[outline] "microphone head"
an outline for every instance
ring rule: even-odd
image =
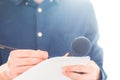
[[[73,40],[72,44],[72,48],[69,54],[71,55],[69,56],[87,56],[91,48],[91,43],[89,39],[83,36],[79,37],[78,37]]]

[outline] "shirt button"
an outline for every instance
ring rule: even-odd
[[[42,12],[42,8],[38,8],[38,12],[41,13]]]
[[[53,0],[50,0],[50,2],[53,2]]]
[[[42,32],[38,32],[37,35],[38,37],[42,37],[43,36]]]
[[[26,7],[29,3],[27,2],[25,2]]]

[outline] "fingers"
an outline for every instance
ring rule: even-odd
[[[36,50],[38,51],[34,50],[15,50],[11,52],[10,55],[11,56],[17,57],[20,58],[29,58],[31,57],[34,58],[32,57],[37,58],[47,58],[48,57],[48,53],[46,51]]]
[[[84,65],[72,65],[72,66],[66,66],[66,67],[63,67],[63,73],[65,76],[69,77],[71,80],[78,80],[79,79],[79,80],[85,80],[86,75],[85,74],[87,74],[87,72]],[[83,73],[82,75],[81,73]],[[83,75],[84,74],[84,75]]]
[[[47,59],[48,55],[49,54],[45,51],[37,50],[38,51],[34,50],[15,50],[11,52],[8,60],[8,66],[12,64],[16,66],[28,65],[32,65],[35,64],[33,65],[37,64],[42,61],[46,59]]]
[[[63,74],[67,77],[68,77],[72,80],[87,80],[85,79],[86,77],[85,73],[84,75],[82,74],[80,74],[72,72],[63,72]],[[87,77],[88,77],[88,76],[87,75]]]
[[[47,51],[37,50],[38,55],[39,53],[39,57],[41,57],[43,59],[47,59],[48,57],[48,52]]]
[[[63,74],[73,80],[97,80],[99,78],[100,74],[100,69],[99,68],[94,61],[90,61],[87,65],[75,65],[67,66],[63,67]]]
[[[43,61],[48,58],[48,53],[46,51],[36,50],[15,50],[11,52],[7,62],[8,70],[8,72],[7,72],[10,78],[11,79],[15,78],[17,76],[27,70],[39,63]]]
[[[11,80],[17,76],[21,74],[26,71],[32,67],[34,66],[22,66],[20,67],[16,67],[10,68],[12,69],[8,71],[10,72],[7,72],[8,75]]]
[[[84,72],[84,73],[88,72],[87,69],[87,67],[83,65],[73,65],[69,66],[63,67],[64,70],[68,72]]]
[[[16,61],[13,60],[11,63],[11,64],[14,63],[18,62],[19,64],[14,65],[17,66],[24,66],[31,65],[35,65],[43,61],[43,59],[37,58],[22,58],[19,60],[20,59],[15,59]]]

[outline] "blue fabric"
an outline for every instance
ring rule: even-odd
[[[97,41],[99,37],[98,28],[93,8],[89,0],[53,0],[53,2],[48,1],[50,0],[46,0],[41,4],[36,4],[32,2],[34,1],[22,0],[0,0],[0,44],[22,49],[39,49],[48,51],[50,56],[63,56],[65,53],[70,51],[71,45],[71,43],[75,37],[84,36],[91,40],[92,46],[92,48],[88,56],[90,56],[92,60],[94,60],[98,65],[101,69],[102,76],[102,80],[106,80],[106,76],[102,68],[103,60],[103,53],[101,48],[97,45]],[[8,58],[10,50],[2,49],[0,49],[0,63],[2,64],[6,62]],[[37,33],[42,31],[43,35],[44,36],[38,38]],[[42,8],[42,12],[40,14],[37,10],[38,8]],[[28,1],[28,5],[24,5],[27,3]]]

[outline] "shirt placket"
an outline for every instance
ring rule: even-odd
[[[46,50],[46,49],[48,46],[48,40],[47,33],[44,27],[47,27],[44,25],[48,23],[45,21],[46,15],[50,15],[48,13],[50,12],[46,10],[51,6],[48,5],[51,5],[53,1],[54,0],[45,0],[47,1],[43,2],[43,4],[38,5],[38,7],[36,9],[36,24],[37,24],[36,28],[36,32],[37,44],[37,48],[39,49]],[[41,47],[41,45],[42,45],[42,46]]]

